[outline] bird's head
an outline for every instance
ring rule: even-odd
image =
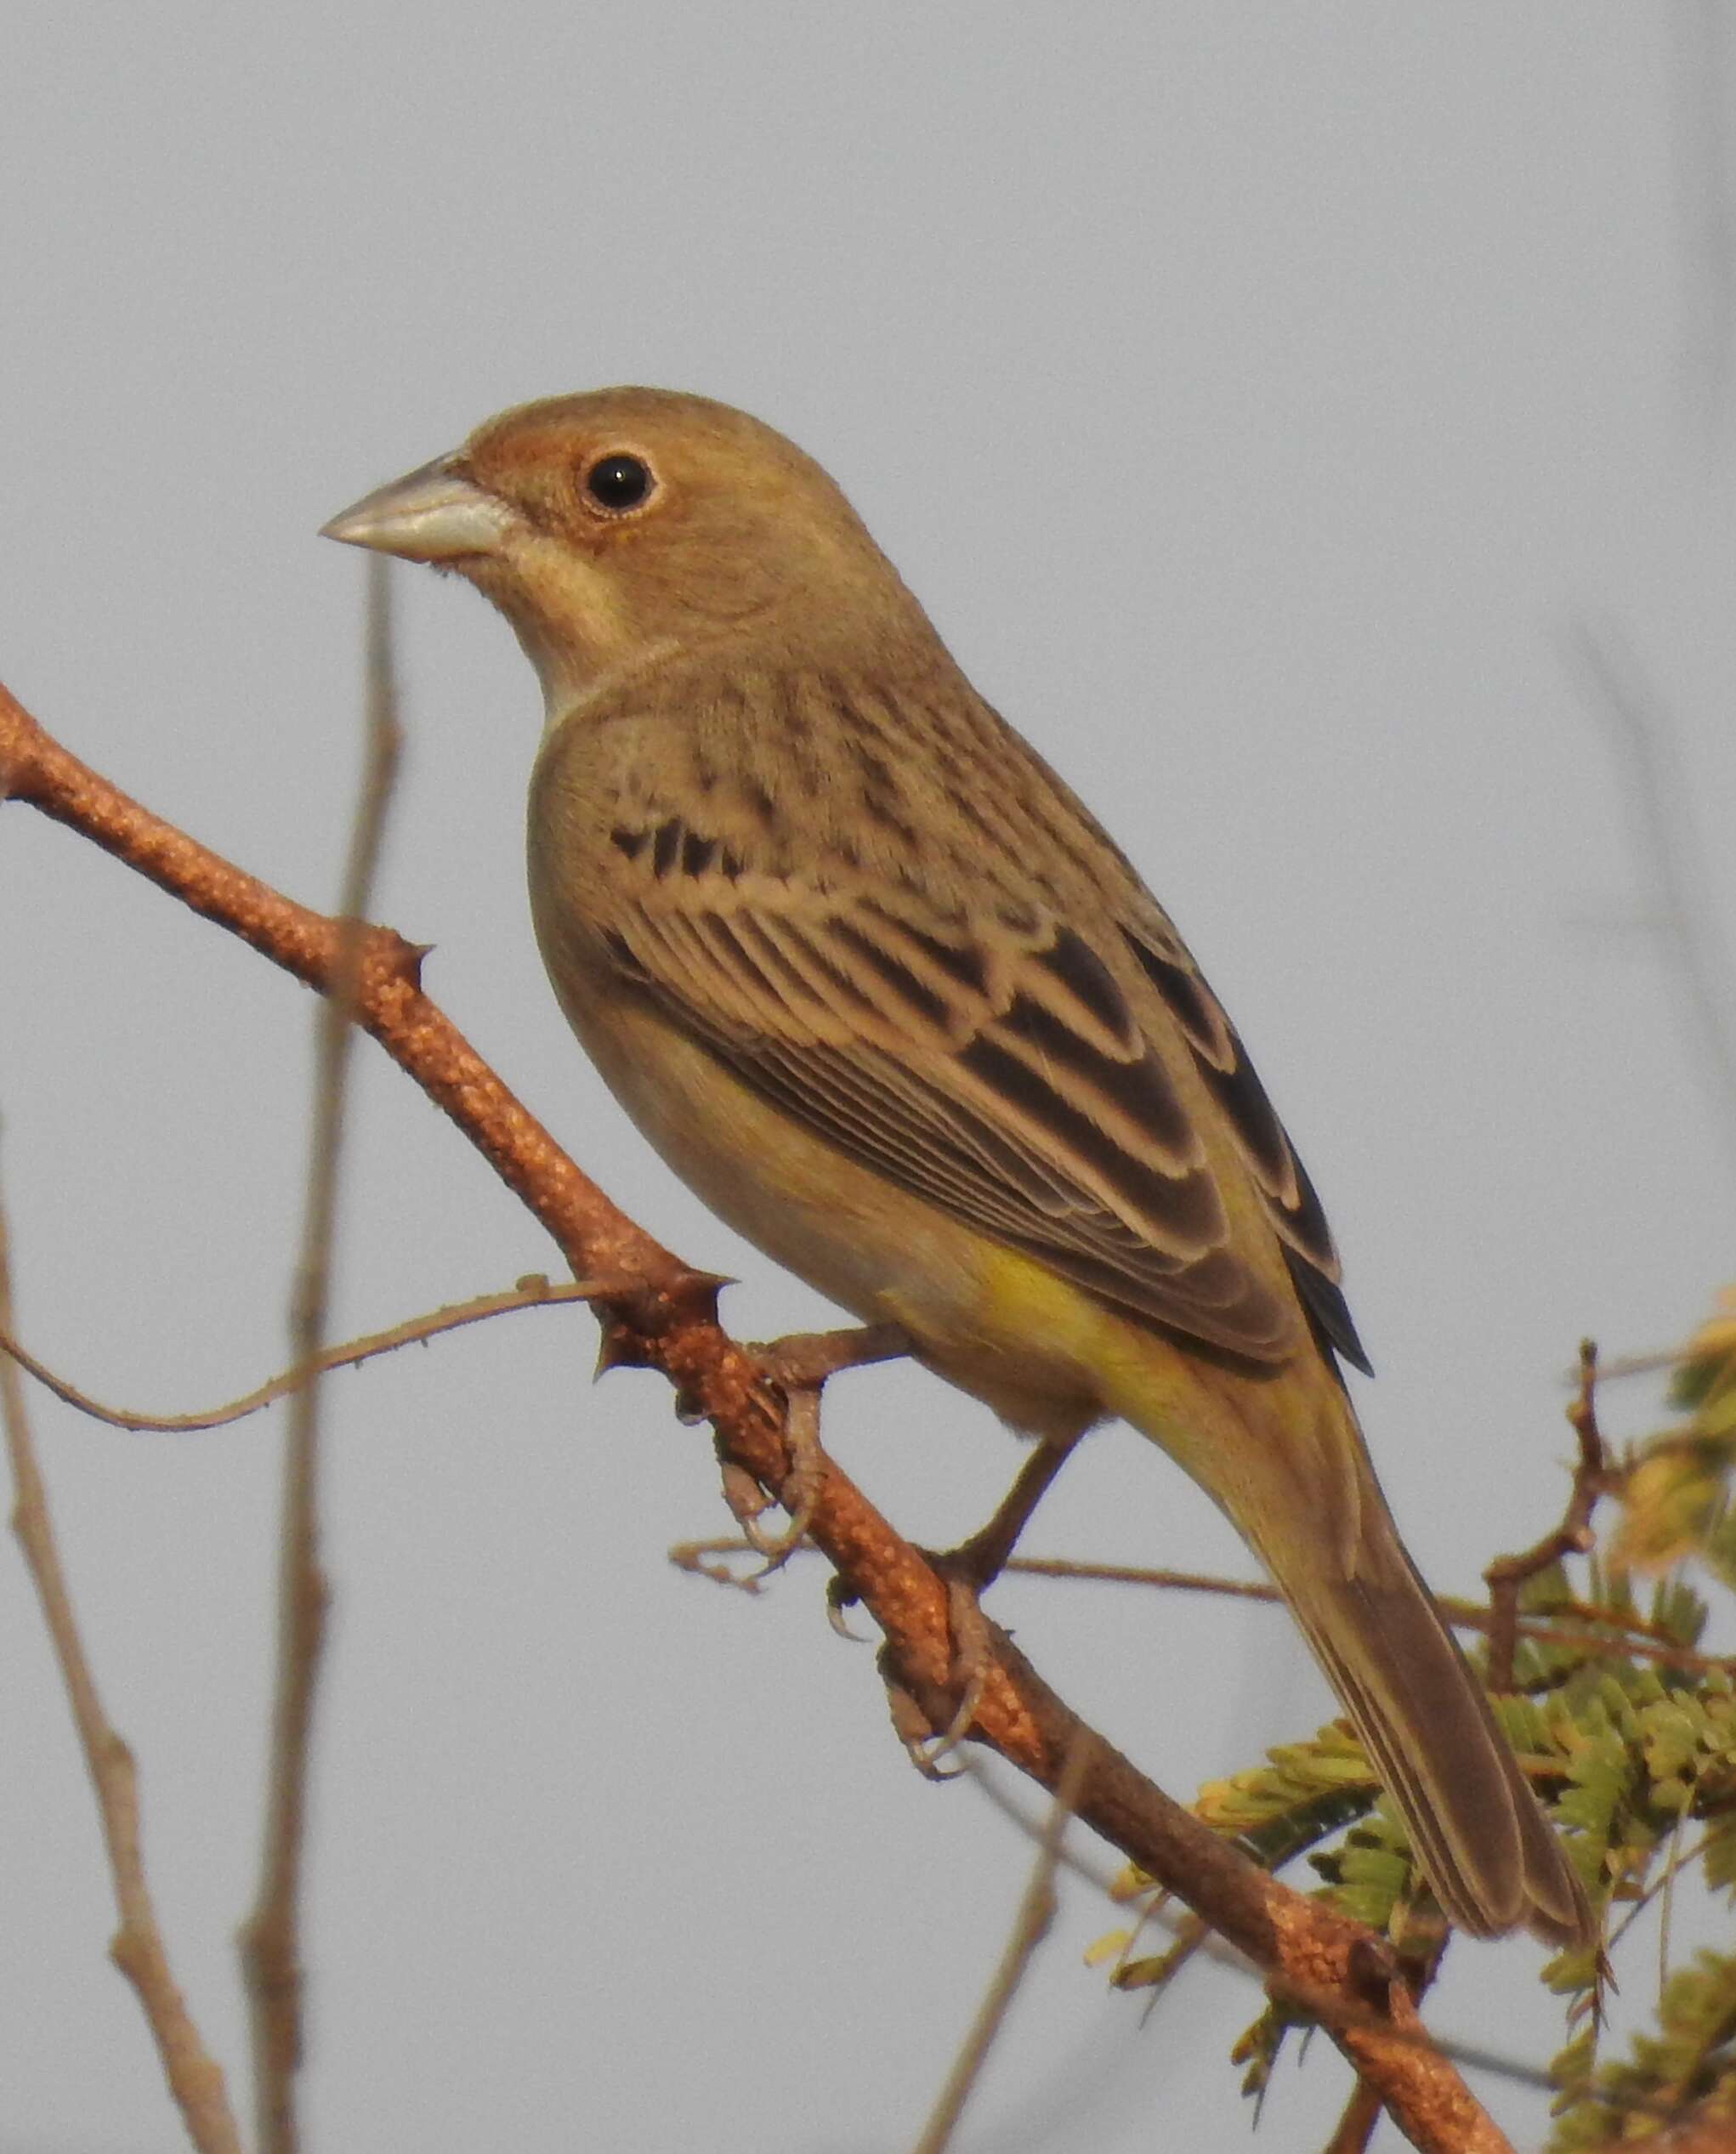
[[[678,650],[749,622],[769,641],[795,632],[779,620],[791,610],[824,614],[830,600],[888,621],[913,604],[835,484],[818,465],[772,429],[735,409],[694,395],[622,387],[525,404],[483,423],[459,449],[370,494],[322,527],[325,536],[463,575],[506,614],[540,675],[553,716],[604,676],[664,650]]]

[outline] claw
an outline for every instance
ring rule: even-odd
[[[787,1558],[787,1534],[767,1533],[754,1516],[742,1516],[739,1520],[744,1539],[752,1552],[762,1559],[760,1568],[751,1574],[757,1581],[763,1579],[778,1569]]]
[[[766,1558],[761,1579],[781,1568],[805,1539],[824,1479],[825,1465],[819,1439],[820,1394],[816,1388],[788,1392],[785,1428],[792,1462],[779,1496],[790,1522],[781,1536],[766,1538],[759,1550]]]
[[[850,1629],[845,1618],[845,1608],[856,1604],[858,1596],[835,1575],[829,1582],[826,1593],[826,1611],[829,1625],[839,1637],[849,1642],[866,1644],[871,1641]]]
[[[887,1689],[894,1725],[911,1762],[927,1779],[942,1781],[959,1777],[972,1768],[963,1761],[950,1770],[945,1767],[969,1733],[984,1697],[995,1660],[990,1628],[980,1608],[973,1583],[949,1567],[949,1558],[928,1556],[947,1580],[950,1623],[953,1641],[950,1681],[963,1686],[958,1703],[945,1728],[937,1732],[929,1713],[882,1660],[880,1671]]]
[[[742,1469],[723,1465],[723,1493],[741,1533],[763,1564],[754,1578],[760,1582],[784,1567],[806,1539],[825,1481],[826,1467],[819,1433],[820,1390],[828,1377],[841,1369],[894,1357],[908,1351],[908,1340],[898,1327],[884,1324],[822,1334],[798,1335],[746,1349],[763,1379],[768,1405],[783,1409],[789,1465],[774,1497]],[[757,1522],[774,1499],[782,1505],[790,1521],[782,1534],[769,1535]],[[677,1394],[676,1418],[688,1423],[706,1418],[689,1397]],[[829,1598],[828,1621],[845,1636],[854,1636],[840,1621],[839,1603]],[[604,1347],[610,1365],[623,1356],[611,1352],[607,1331]],[[698,1284],[715,1285],[706,1275],[694,1275]]]
[[[969,1732],[983,1699],[994,1658],[989,1624],[983,1613],[973,1584],[962,1577],[948,1576],[949,1616],[954,1641],[952,1680],[964,1679],[964,1690],[952,1719],[928,1752],[928,1766],[935,1769],[957,1749]]]
[[[967,1768],[961,1766],[947,1771],[941,1762],[947,1752],[936,1740],[928,1715],[918,1700],[896,1677],[888,1674],[882,1664],[882,1670],[893,1727],[911,1762],[924,1777],[938,1783],[961,1777]]]
[[[756,1522],[772,1501],[752,1475],[731,1461],[723,1460],[719,1470],[723,1496],[744,1538],[757,1553],[765,1554],[771,1539]]]
[[[904,1334],[888,1325],[823,1334],[799,1335],[747,1349],[770,1389],[781,1396],[791,1464],[775,1497],[789,1516],[787,1530],[775,1537],[764,1533],[755,1522],[765,1502],[744,1510],[731,1499],[731,1508],[754,1550],[764,1559],[761,1579],[782,1567],[805,1539],[825,1479],[825,1464],[819,1435],[820,1392],[828,1376],[840,1369],[905,1352]]]

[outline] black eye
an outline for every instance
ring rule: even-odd
[[[655,481],[648,466],[638,456],[618,451],[599,458],[588,468],[584,479],[585,491],[595,504],[610,512],[621,512],[638,507],[649,496]]]

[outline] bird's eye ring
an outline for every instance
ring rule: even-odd
[[[620,451],[609,452],[590,462],[583,475],[583,491],[592,505],[612,514],[622,514],[640,507],[650,498],[656,482],[648,463],[638,455]]]

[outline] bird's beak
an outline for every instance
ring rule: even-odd
[[[321,536],[420,563],[448,564],[468,557],[499,554],[513,519],[508,506],[457,473],[451,456],[437,459],[369,494],[321,526]]]

